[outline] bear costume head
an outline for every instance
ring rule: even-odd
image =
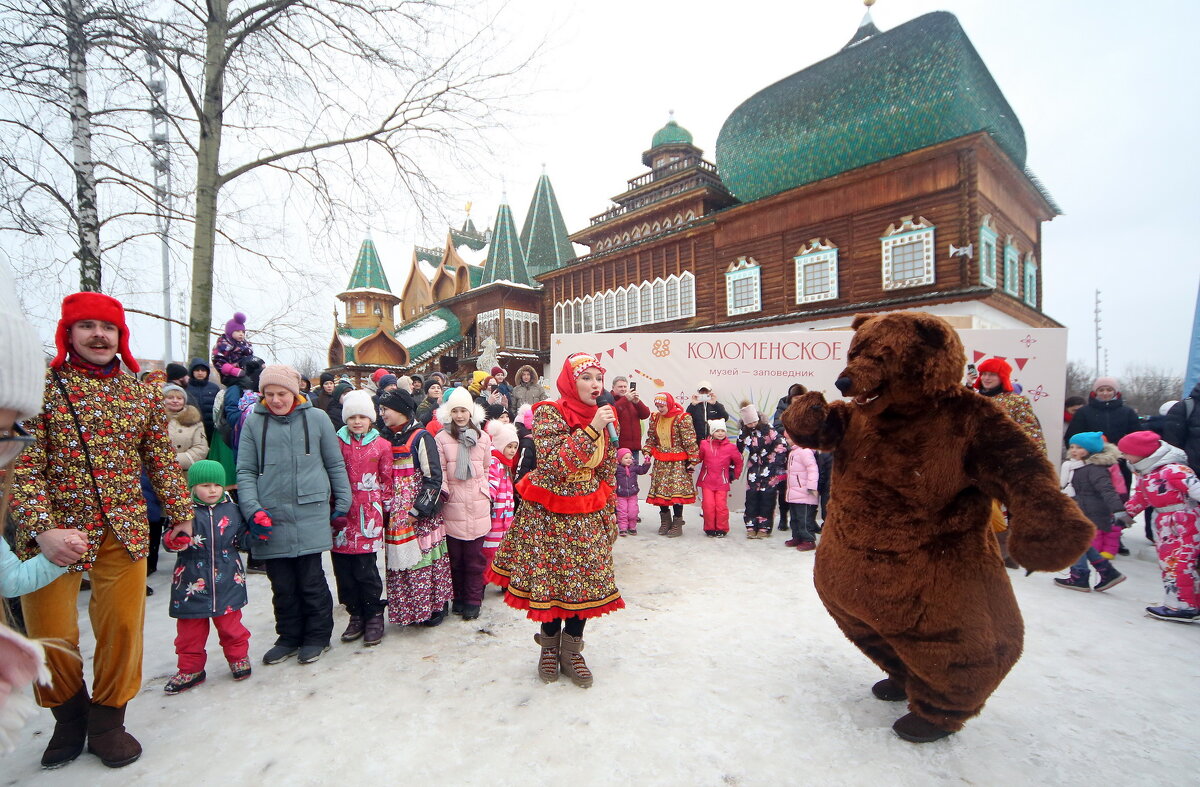
[[[898,312],[856,317],[846,366],[834,384],[849,400],[827,403],[821,392],[808,392],[794,400],[781,418],[786,431],[797,445],[833,452],[828,511],[815,557],[814,584],[825,606],[847,637],[888,675],[871,689],[879,700],[907,700],[910,712],[892,726],[906,741],[930,742],[954,733],[979,710],[1022,653],[1023,625],[994,530],[1003,530],[1012,557],[1029,570],[1058,570],[1069,565],[1085,551],[1095,530],[1075,503],[1060,492],[1058,475],[1039,446],[997,402],[960,384],[966,354],[956,332],[944,319],[924,313]]]
[[[834,385],[857,406],[871,413],[893,412],[904,413],[928,407],[930,400],[960,387],[962,369],[966,363],[964,348],[956,332],[945,320],[928,314],[903,312],[873,315],[857,315],[852,324],[855,334],[847,353],[847,364]]]

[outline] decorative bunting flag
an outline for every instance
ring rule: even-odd
[[[1013,361],[1017,366],[1019,370],[1023,370],[1024,366],[1027,364],[1030,359],[1028,358],[1014,358]]]
[[[978,363],[980,359],[984,358],[987,354],[979,351],[973,351],[973,362]]]

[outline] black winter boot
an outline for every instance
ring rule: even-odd
[[[1089,577],[1087,573],[1082,573],[1072,569],[1068,578],[1055,578],[1054,581],[1057,586],[1073,590],[1084,592],[1090,592]]]
[[[1113,567],[1110,561],[1105,558],[1100,561],[1093,564],[1099,573],[1100,578],[1094,587],[1094,591],[1102,592],[1124,581],[1127,577]]]
[[[64,703],[51,709],[56,722],[52,736],[41,758],[41,766],[47,770],[62,767],[77,758],[83,751],[87,735],[90,698],[85,685],[79,691]]]
[[[111,768],[119,768],[135,762],[141,755],[142,749],[138,741],[126,731],[124,724],[125,706],[116,707],[92,704],[89,711],[87,747],[89,751],[99,757],[104,765]]]

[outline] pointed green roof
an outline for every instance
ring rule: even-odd
[[[506,280],[514,283],[533,286],[527,270],[524,252],[516,230],[510,207],[505,203],[499,206],[496,222],[483,271],[482,283],[486,284],[502,280]]]
[[[368,288],[392,292],[377,253],[372,239],[368,238],[363,241],[348,285],[347,290]]]
[[[565,266],[576,258],[551,182],[544,172],[540,177],[524,223],[520,238],[530,276],[534,277]]]

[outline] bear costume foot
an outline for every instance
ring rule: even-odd
[[[893,729],[898,736],[907,741],[917,743],[926,743],[936,741],[954,734],[954,732],[941,729],[913,713],[909,713],[894,722]]]
[[[886,678],[874,684],[871,688],[872,694],[878,699],[889,702],[895,702],[902,701],[907,699],[907,694],[904,688],[890,678]]]

